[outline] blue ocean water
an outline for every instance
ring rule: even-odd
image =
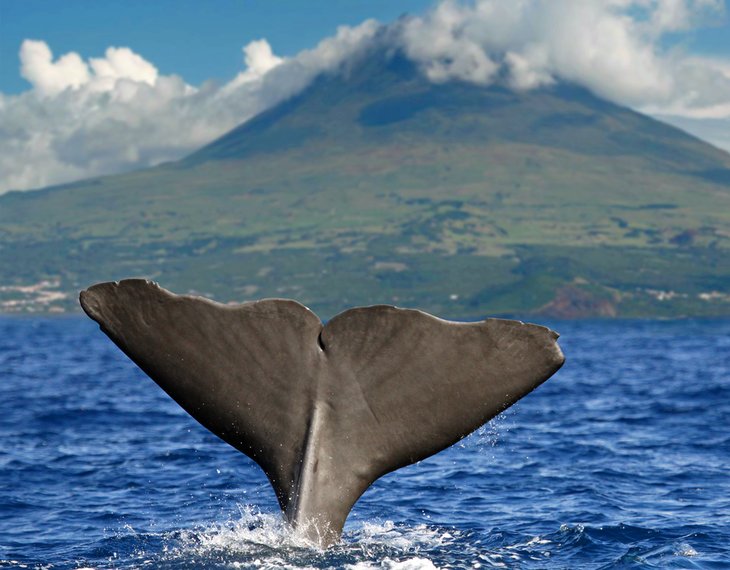
[[[0,568],[388,568],[730,568],[730,321],[591,321],[548,323],[559,332],[567,363],[557,375],[491,423],[447,451],[381,479],[359,501],[348,520],[342,542],[324,552],[311,547],[292,534],[281,520],[273,492],[255,464],[200,427],[120,353],[92,322],[80,317],[52,319],[0,319]]]

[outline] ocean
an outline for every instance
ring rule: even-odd
[[[341,543],[325,551],[313,548],[291,533],[281,519],[273,492],[258,466],[199,426],[126,358],[91,321],[83,317],[56,318],[0,318],[0,568],[76,569],[87,568],[347,568],[351,569],[514,568],[537,569],[684,568],[730,569],[730,321],[671,321],[627,320],[547,322],[558,332],[567,363],[554,377],[496,419],[447,451],[378,480],[363,496],[350,514]]]

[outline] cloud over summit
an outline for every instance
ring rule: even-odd
[[[634,106],[675,104],[681,100],[685,106],[702,103],[689,92],[686,81],[693,74],[692,89],[701,94],[716,90],[719,85],[710,85],[711,80],[722,80],[708,62],[661,47],[668,34],[692,29],[723,13],[723,3],[717,0],[516,0],[509,2],[498,0],[480,0],[468,4],[447,0],[425,16],[408,20],[403,26],[403,41],[407,54],[421,65],[427,75],[434,81],[456,79],[485,84],[492,82],[502,70],[512,88],[527,89],[562,81],[574,82],[618,103]],[[730,98],[728,90],[722,96]]]
[[[578,83],[613,101],[666,117],[694,118],[682,124],[700,133],[704,119],[712,119],[711,139],[724,121],[730,125],[730,61],[689,55],[668,43],[724,14],[721,0],[478,0],[469,3],[446,0],[421,17],[406,17],[385,28],[372,20],[355,27],[344,27],[314,48],[287,59],[277,56],[264,38],[244,46],[241,72],[226,84],[189,85],[180,76],[160,74],[154,64],[127,47],[109,47],[102,57],[83,58],[75,52],[55,56],[45,41],[28,39],[20,46],[20,71],[32,88],[14,96],[0,95],[0,191],[31,188],[150,165],[182,157],[261,111],[305,88],[317,74],[336,68],[375,41],[387,41],[414,61],[433,82],[460,80],[486,85],[499,80],[520,91],[563,81]],[[715,138],[720,145],[728,139]]]

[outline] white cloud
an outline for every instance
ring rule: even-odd
[[[676,82],[675,66],[681,55],[661,50],[661,40],[667,33],[694,27],[701,15],[719,12],[723,5],[715,0],[531,0],[480,0],[467,5],[448,0],[423,17],[413,18],[404,24],[403,42],[410,57],[421,64],[428,75],[440,80],[452,78],[484,83],[498,77],[497,70],[504,69],[508,74],[510,83],[517,88],[532,88],[559,80],[572,81],[588,87],[600,95],[625,104],[633,105],[669,103],[682,94],[683,87]]]
[[[41,41],[25,40],[20,49],[21,75],[31,83],[36,91],[42,95],[55,95],[68,88],[77,88],[89,82],[89,68],[77,53],[66,54],[54,62],[52,53],[48,45]]]
[[[356,27],[343,27],[332,37],[288,60],[275,56],[266,40],[253,41],[243,49],[246,68],[227,84],[219,86],[209,82],[197,87],[189,85],[181,77],[161,75],[153,64],[126,47],[110,47],[102,58],[83,59],[79,54],[69,53],[55,59],[48,45],[41,41],[25,40],[20,49],[21,73],[32,84],[32,89],[15,96],[0,95],[0,193],[13,189],[27,189],[62,183],[81,178],[147,166],[179,158],[216,138],[257,113],[303,89],[317,74],[337,67],[374,36],[379,26],[374,21],[367,21]]]
[[[177,76],[161,75],[153,64],[126,47],[109,47],[103,57],[84,59],[76,52],[55,58],[45,42],[26,39],[20,50],[21,73],[33,87],[17,96],[0,95],[0,191],[30,188],[156,164],[183,156],[258,113],[305,88],[318,73],[338,67],[377,36],[386,38],[422,67],[425,74],[435,82],[457,79],[484,85],[501,80],[516,89],[531,89],[561,81],[577,82],[603,97],[662,117],[730,150],[730,139],[721,132],[730,122],[730,59],[697,57],[670,44],[723,14],[722,0],[476,0],[472,2],[444,1],[424,16],[406,18],[385,29],[374,21],[342,28],[314,48],[287,59],[276,56],[265,39],[257,40],[243,47],[244,70],[223,86],[208,83],[193,87]]]
[[[709,18],[715,17],[723,11],[724,6],[722,0],[655,0],[636,3],[650,9],[650,22],[649,31],[654,31],[660,33],[689,30],[702,25]]]
[[[244,58],[245,70],[241,72],[229,83],[225,86],[225,90],[229,92],[234,90],[244,84],[254,82],[259,80],[271,70],[281,64],[284,60],[273,53],[271,47],[265,39],[252,41],[243,48]]]
[[[403,24],[402,39],[406,54],[410,59],[421,63],[427,76],[436,83],[456,79],[482,84],[491,83],[499,67],[488,54],[489,51],[469,29],[471,9],[451,1],[441,3],[427,18],[413,18]]]
[[[100,83],[98,89],[104,91],[113,90],[115,84],[118,80],[125,79],[154,86],[158,76],[156,67],[137,54],[125,47],[119,48],[111,47],[106,50],[105,58],[93,58],[89,60],[89,64],[93,71],[93,78]]]
[[[481,84],[502,81],[517,89],[530,89],[560,81],[574,82],[588,88],[598,95],[645,112],[671,117],[712,118],[716,122],[707,131],[709,140],[730,150],[727,137],[720,139],[716,136],[718,120],[730,119],[730,59],[712,59],[693,56],[665,44],[682,39],[681,33],[711,25],[724,15],[724,3],[720,0],[509,0],[476,0],[469,3],[446,0],[424,16],[411,18],[404,22],[401,37],[405,51],[434,81],[463,80]],[[693,133],[703,136],[702,120],[691,121]]]

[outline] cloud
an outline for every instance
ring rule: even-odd
[[[716,0],[512,0],[479,0],[468,5],[447,0],[425,16],[410,19],[404,25],[403,40],[406,53],[421,65],[427,75],[437,81],[452,79],[488,83],[506,75],[509,85],[519,89],[527,89],[560,81],[576,82],[589,88],[599,95],[627,105],[669,105],[688,94],[684,78],[692,73],[701,91],[717,92],[717,87],[710,84],[718,75],[696,60],[690,63],[682,54],[662,49],[662,41],[667,34],[695,28],[711,16],[722,13],[723,4]]]
[[[402,40],[408,57],[421,64],[427,76],[436,83],[456,79],[482,84],[489,84],[493,79],[500,66],[488,54],[489,50],[477,40],[467,28],[472,9],[450,1],[441,4],[425,18],[412,18],[404,23],[402,29]]]
[[[290,59],[284,59],[275,55],[266,40],[253,41],[243,48],[245,69],[228,83],[219,86],[211,82],[198,86],[189,85],[178,75],[161,76],[153,64],[127,47],[109,47],[103,57],[85,60],[77,53],[67,53],[55,59],[48,45],[42,41],[26,40],[20,48],[21,74],[31,83],[32,89],[18,95],[0,95],[0,193],[14,189],[31,189],[97,175],[118,172],[157,164],[184,156],[256,114],[306,87],[316,75],[339,66],[370,40],[378,30],[377,22],[367,21],[357,27],[341,27],[334,36]]]
[[[144,83],[150,85],[154,85],[158,76],[158,72],[154,65],[148,62],[128,48],[119,48],[111,47],[106,50],[105,58],[91,58],[89,64],[93,71],[93,76],[97,89],[103,91],[113,90],[117,81],[124,79],[134,82]]]
[[[531,89],[562,81],[574,82],[588,88],[600,96],[685,126],[691,125],[692,132],[730,150],[727,137],[718,137],[719,125],[730,126],[730,59],[704,58],[687,54],[676,46],[687,32],[711,25],[724,17],[724,3],[720,0],[510,0],[477,0],[469,3],[446,0],[424,16],[409,18],[402,25],[401,41],[406,54],[421,66],[424,73],[434,81],[460,80],[483,84],[499,81],[519,90]],[[713,119],[704,132],[702,119]]]
[[[25,40],[20,49],[21,75],[31,83],[36,91],[42,95],[55,95],[68,88],[77,88],[89,82],[89,68],[77,53],[66,54],[54,62],[51,50],[43,41]]]
[[[692,55],[677,47],[686,35],[723,17],[722,0],[475,0],[471,2],[446,0],[421,17],[407,17],[385,27],[371,20],[354,27],[341,27],[335,35],[289,59],[277,56],[264,38],[243,47],[243,70],[226,84],[188,85],[180,76],[160,74],[154,65],[127,47],[108,47],[103,57],[86,59],[73,52],[55,58],[47,44],[37,40],[25,40],[20,49],[21,73],[33,87],[20,95],[0,95],[0,191],[31,188],[157,164],[187,154],[263,110],[305,88],[321,72],[335,69],[378,39],[406,53],[434,83],[455,79],[485,85],[498,81],[521,91],[564,81],[577,83],[608,99],[656,115],[730,150],[730,141],[722,129],[730,126],[730,60]]]
[[[242,85],[260,80],[270,71],[285,61],[273,53],[271,47],[265,39],[257,40],[251,42],[243,48],[244,58],[245,70],[239,73],[231,82],[226,85],[224,89],[229,92],[235,90]]]

